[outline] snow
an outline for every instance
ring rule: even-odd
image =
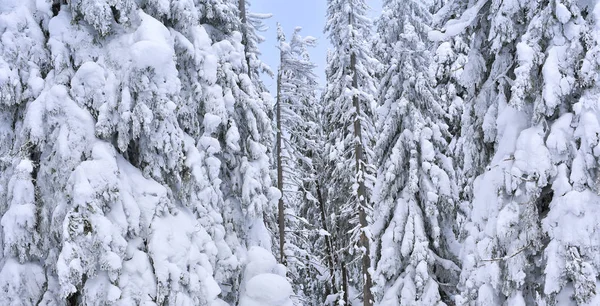
[[[428,38],[433,41],[440,41],[447,40],[453,36],[457,35],[461,33],[474,22],[483,6],[487,3],[487,0],[478,0],[477,2],[464,12],[462,14],[459,19],[451,19],[445,24],[443,29],[430,31],[428,34]]]
[[[500,165],[514,153],[518,138],[520,133],[528,124],[525,114],[511,107],[507,107],[502,111],[500,112],[496,121],[496,127],[498,131],[498,137],[499,141],[497,150],[492,161],[492,165]]]
[[[28,173],[28,174],[32,172],[34,168],[33,164],[31,160],[28,160],[24,159],[26,160],[21,160],[17,166],[16,169],[17,172],[23,172]]]
[[[559,0],[556,0],[556,14],[557,18],[561,23],[565,24],[571,19],[572,15],[568,8]]]
[[[184,213],[180,213],[176,216],[165,216],[153,222],[151,229],[154,234],[152,239],[149,243],[149,252],[155,266],[155,274],[159,285],[158,292],[165,290],[182,291],[185,287],[189,286],[188,290],[201,292],[203,297],[208,301],[214,301],[221,291],[218,285],[212,278],[212,269],[205,254],[200,253],[204,250],[204,245],[210,241],[209,234],[202,230],[199,231],[193,218]],[[195,268],[188,272],[186,270],[189,265],[195,265]],[[180,280],[179,282],[169,282],[170,278]]]
[[[323,229],[319,229],[319,235],[324,236],[331,236],[331,234]]]
[[[211,134],[217,131],[217,129],[221,123],[221,117],[210,113],[208,113],[204,115],[203,125],[207,134]]]
[[[553,124],[550,130],[550,133],[547,138],[546,144],[556,162],[564,160],[567,158],[570,149],[568,145],[572,137],[573,131],[571,124],[573,120],[574,115],[571,113],[566,113],[557,119]]]
[[[134,65],[139,69],[141,69],[149,67],[157,69],[161,69],[172,62],[172,56],[173,51],[170,49],[165,47],[162,42],[148,41],[139,41],[132,45],[131,54],[132,59],[134,59]]]
[[[32,263],[28,263],[22,264],[11,258],[7,258],[0,272],[0,289],[4,293],[0,295],[0,303],[4,305],[8,305],[33,304],[39,300],[43,294],[43,289],[46,279],[42,266]]]
[[[106,0],[72,0],[54,16],[51,0],[4,0],[0,6],[0,298],[0,305],[59,305],[71,297],[86,305],[190,305],[290,306],[300,304],[341,303],[342,294],[325,296],[330,280],[341,281],[340,260],[348,265],[350,305],[361,305],[360,285],[368,272],[373,277],[376,305],[551,305],[598,305],[600,182],[600,92],[598,88],[600,4],[590,0],[541,2],[525,1],[450,0],[433,16],[434,1],[387,1],[376,27],[368,20],[365,0],[329,0],[326,30],[334,48],[328,55],[326,90],[317,98],[318,87],[308,53],[316,39],[298,35],[298,27],[288,41],[280,38],[281,64],[282,152],[274,152],[273,96],[265,91],[260,70],[270,71],[260,60],[261,20],[270,15],[248,12],[248,22],[242,25],[236,1]],[[285,202],[285,266],[278,261],[276,209],[279,198]],[[284,189],[274,187],[274,154],[284,158]],[[371,266],[362,267],[358,256],[367,250],[356,238],[364,232],[370,243]],[[356,172],[355,144],[364,148],[362,168]],[[364,204],[369,226],[357,221]],[[331,268],[326,258],[333,253],[339,256]],[[354,129],[355,115],[359,116],[360,138]],[[359,83],[356,87],[349,69],[354,69]],[[356,54],[352,68],[348,52]],[[352,98],[359,98],[359,114]]]
[[[519,177],[527,176],[530,179],[537,179],[538,183],[543,186],[547,183],[547,177],[551,175],[550,169],[552,169],[550,154],[544,143],[544,132],[539,126],[522,131],[518,138],[514,154],[514,163],[510,173],[514,176]]]
[[[581,249],[582,254],[591,255],[586,253],[593,249],[600,246],[600,241],[596,235],[590,236],[590,233],[596,233],[600,232],[600,227],[593,216],[600,212],[600,208],[597,204],[600,197],[588,190],[582,192],[576,191],[567,192],[564,196],[558,197],[551,202],[551,210],[547,218],[543,222],[545,230],[557,241],[565,245],[578,245],[587,247]]]
[[[276,274],[268,273],[263,273],[251,278],[246,285],[246,296],[240,302],[240,306],[292,306],[293,304],[290,298],[292,292],[292,288],[286,278]]]
[[[566,46],[555,46],[550,49],[543,68],[543,73],[545,84],[543,95],[546,105],[553,110],[560,102],[560,98],[565,94],[569,92],[571,86],[567,80],[567,79],[560,75],[560,68],[558,64],[561,59],[560,57],[565,56],[567,48]]]
[[[290,297],[293,293],[292,288],[285,276],[286,270],[284,266],[278,263],[270,252],[263,248],[259,247],[251,247],[247,254],[246,263],[244,270],[241,292],[240,306],[292,306],[293,304]]]

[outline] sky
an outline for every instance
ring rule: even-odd
[[[272,18],[266,20],[266,23],[269,28],[266,32],[260,34],[265,37],[266,41],[259,46],[262,53],[261,59],[270,66],[275,73],[279,64],[279,50],[277,49],[276,22],[280,22],[287,37],[290,37],[295,27],[302,27],[301,36],[311,36],[317,38],[318,45],[310,52],[312,61],[318,66],[316,73],[319,77],[322,85],[324,84],[325,76],[326,56],[329,45],[327,35],[323,33],[325,24],[327,0],[250,0],[250,11],[257,13],[269,13],[274,14]],[[372,8],[371,14],[373,19],[381,12],[381,0],[367,0],[368,5]],[[270,91],[273,96],[275,95],[276,83],[275,79],[268,76],[263,76],[263,81]]]

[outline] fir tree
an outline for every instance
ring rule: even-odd
[[[4,304],[19,301],[38,305],[157,305],[210,305],[238,302],[240,281],[250,246],[258,244],[271,245],[263,219],[277,194],[270,189],[268,149],[271,133],[265,100],[248,77],[236,8],[232,3],[216,0],[204,2],[154,1],[74,2],[68,5],[38,6],[29,2],[8,4],[0,9],[0,75],[1,105],[0,114],[10,125],[1,125],[0,189],[2,221],[2,259],[0,263],[0,285],[7,294],[0,298]]]
[[[459,304],[503,305],[594,303],[597,272],[588,248],[591,243],[565,238],[563,221],[572,217],[561,204],[565,198],[577,198],[582,210],[589,210],[587,193],[594,189],[594,169],[584,165],[582,156],[594,157],[586,152],[588,138],[581,132],[595,125],[580,120],[585,112],[581,107],[596,90],[595,78],[589,78],[587,72],[596,69],[589,59],[595,52],[595,17],[588,13],[594,9],[589,3],[565,1],[554,1],[547,5],[535,2],[519,3],[515,1],[493,2],[480,1],[465,7],[461,16],[446,23],[443,32],[432,33],[434,38],[446,39],[455,34],[470,38],[469,58],[461,77],[466,93],[462,121],[464,128],[457,142],[457,156],[465,156],[464,173],[475,179],[472,186],[473,199],[464,207],[468,217],[463,245]],[[583,216],[570,224],[584,224],[587,218]]]
[[[459,269],[452,260],[456,242],[453,230],[456,190],[453,162],[447,149],[450,136],[446,109],[435,92],[429,68],[432,62],[431,46],[426,37],[431,21],[430,6],[420,1],[392,1],[384,2],[383,13],[378,23],[379,29],[378,53],[380,62],[387,64],[384,71],[379,90],[379,118],[377,126],[379,133],[376,150],[379,161],[374,209],[375,213],[372,229],[375,243],[373,251],[377,260],[375,276],[380,305],[442,305],[444,301],[450,301],[451,289],[439,284],[454,283]]]
[[[328,0],[326,30],[334,49],[329,58],[327,70],[327,87],[324,93],[324,121],[328,123],[324,128],[327,139],[326,149],[327,159],[327,176],[325,180],[328,189],[325,196],[328,204],[328,215],[334,214],[331,229],[336,250],[344,250],[335,261],[339,273],[336,277],[340,284],[340,298],[348,305],[350,285],[361,288],[364,305],[372,305],[369,247],[371,238],[367,228],[371,208],[369,204],[373,182],[373,153],[372,149],[374,133],[373,114],[375,88],[372,67],[376,62],[369,47],[371,23],[367,16],[367,4],[360,0]]]
[[[316,278],[320,271],[320,257],[315,254],[318,249],[312,241],[319,238],[319,219],[308,211],[314,212],[315,200],[313,193],[316,168],[320,138],[318,116],[320,112],[316,91],[318,85],[314,71],[316,65],[312,63],[308,55],[308,48],[316,46],[316,38],[300,36],[301,28],[296,27],[288,43],[282,28],[278,24],[278,36],[281,62],[278,72],[278,90],[276,110],[277,126],[277,155],[278,187],[282,194],[279,204],[279,219],[282,262],[286,262],[289,274],[300,300],[310,301],[309,305],[322,303],[324,296],[316,293],[321,285]]]

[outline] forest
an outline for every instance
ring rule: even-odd
[[[277,17],[265,12],[254,12],[251,0],[0,0],[0,306],[142,305],[147,306],[443,306],[599,305],[600,255],[600,0],[381,0],[381,10],[374,14],[367,0],[326,0],[325,23],[323,35],[277,25],[275,41],[279,65],[271,68],[264,60],[266,21]],[[314,62],[315,46],[328,45],[326,66]]]

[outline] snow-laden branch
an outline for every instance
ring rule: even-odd
[[[455,19],[449,20],[441,30],[433,30],[428,33],[429,40],[438,42],[439,41],[445,41],[452,37],[462,33],[468,27],[473,23],[479,14],[480,10],[489,0],[479,0],[477,3],[465,11],[463,13],[459,19]]]
[[[518,250],[514,253],[510,255],[507,255],[502,257],[486,259],[481,259],[482,262],[489,262],[504,261],[512,258],[518,255],[531,246],[531,242],[528,243],[528,244]]]

